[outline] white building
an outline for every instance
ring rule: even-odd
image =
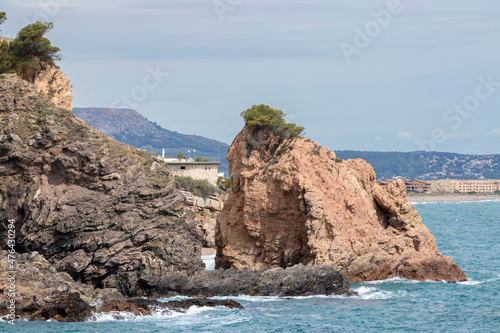
[[[222,164],[219,162],[196,162],[190,159],[164,158],[167,168],[174,176],[189,177],[199,180],[207,180],[212,184],[216,185],[219,175],[218,170],[218,165]]]

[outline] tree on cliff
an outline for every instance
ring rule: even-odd
[[[12,62],[12,56],[10,53],[9,48],[9,44],[5,41],[0,44],[0,73],[4,73],[8,72],[12,70],[13,63]],[[7,19],[6,14],[5,12],[0,12],[0,25],[4,23]]]
[[[38,66],[40,62],[45,62],[54,65],[54,61],[61,60],[60,50],[57,46],[52,46],[50,40],[49,40],[43,36],[53,28],[53,24],[49,22],[38,22],[30,24],[25,27],[20,31],[15,39],[11,44],[10,49],[15,61],[14,67],[18,73],[26,77],[30,77],[32,73],[31,72]]]
[[[53,28],[53,24],[49,22],[38,22],[30,24],[25,27],[18,33],[16,38],[10,43],[5,42],[0,45],[0,73],[15,71],[24,78],[32,82],[36,74],[37,68],[42,61],[53,66],[55,60],[61,60],[60,50],[58,47],[51,45],[51,41],[43,36]],[[5,12],[0,12],[0,24],[6,20]]]
[[[259,105],[255,105],[245,111],[241,112],[241,115],[244,119],[248,127],[259,129],[270,129],[274,131],[282,137],[292,137],[301,135],[305,128],[292,123],[288,123],[283,119],[286,115],[283,111],[275,109],[263,104]]]
[[[9,49],[9,45],[10,44],[5,41],[0,44],[0,74],[2,73],[6,73],[12,71],[13,71],[13,58],[11,53]]]
[[[0,12],[0,25],[4,23],[6,20],[7,19],[6,14],[5,12]]]

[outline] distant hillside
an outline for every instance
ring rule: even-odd
[[[474,155],[440,152],[428,152],[424,151],[408,152],[378,152],[356,151],[344,150],[346,151],[336,151],[337,157],[344,159],[362,158],[373,166],[377,175],[377,179],[388,178],[399,176],[406,178],[413,178],[429,180],[436,179],[480,179],[483,177],[487,179],[500,179],[500,154],[486,155]]]
[[[113,138],[120,142],[125,143],[138,148],[161,155],[164,147],[166,156],[175,157],[180,150],[188,157],[188,150],[191,150],[191,157],[193,154],[192,150],[196,149],[196,155],[207,157],[212,161],[220,161],[219,171],[224,171],[228,177],[226,154],[229,146],[225,143],[195,135],[187,135],[165,129],[133,110],[127,109],[93,108],[74,108],[73,112],[80,118],[96,129]]]

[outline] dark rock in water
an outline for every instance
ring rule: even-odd
[[[137,298],[128,298],[121,301],[115,300],[111,301],[99,308],[99,312],[120,311],[130,311],[125,309],[128,307],[134,309],[134,308],[129,305],[133,305],[141,309],[145,309],[150,312],[154,308],[166,309],[176,311],[188,310],[191,306],[197,306],[201,307],[205,306],[209,307],[222,306],[230,308],[244,309],[242,305],[232,299],[220,300],[205,298],[191,298],[183,300],[174,300],[165,302],[161,302],[155,299]],[[120,308],[120,310],[110,310],[114,305],[112,304],[120,304],[115,308]],[[107,306],[108,303],[112,306]]]
[[[169,301],[163,304],[168,308],[177,311],[187,310],[193,306],[208,306],[212,307],[217,306],[223,306],[230,309],[244,309],[244,307],[233,299],[220,299],[198,298],[192,298],[179,301]]]
[[[256,296],[296,296],[326,294],[350,294],[349,287],[349,281],[338,272],[330,266],[304,266],[300,264],[286,269],[278,267],[271,268],[261,272],[247,271],[237,271],[232,269],[224,270],[204,271],[192,277],[182,274],[167,274],[158,281],[158,288],[162,293],[167,295],[177,294],[195,296],[251,295]]]
[[[212,307],[221,306],[233,309],[244,309],[243,306],[234,300],[230,299],[226,300],[215,300],[204,298],[194,298],[183,300],[177,300],[165,302],[161,302],[153,299],[135,298],[128,298],[130,299],[118,300],[113,300],[104,304],[96,310],[99,313],[112,313],[118,319],[122,318],[118,312],[128,312],[138,316],[151,315],[153,311],[160,311],[163,313],[169,313],[173,311],[180,312],[184,312],[193,306],[204,307]]]
[[[132,313],[135,315],[151,315],[151,312],[148,308],[148,306],[142,307],[127,301],[119,300],[113,300],[104,304],[99,308],[99,312],[113,312],[111,311],[128,312]]]
[[[31,320],[47,320],[52,319],[63,322],[75,322],[84,321],[91,317],[94,308],[81,299],[80,295],[76,293],[71,293],[50,301],[37,309],[28,319]]]
[[[244,307],[239,303],[232,299],[222,300],[217,300],[205,298],[192,298],[194,299],[178,300],[170,301],[163,303],[165,307],[177,311],[181,311],[186,310],[193,306],[206,307],[214,307],[221,306],[233,309],[244,309]]]

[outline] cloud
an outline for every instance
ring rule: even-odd
[[[484,136],[492,136],[497,137],[495,136],[500,136],[500,128],[497,128],[497,129],[484,133]]]
[[[413,133],[409,132],[397,132],[396,135],[400,138],[407,139],[411,139],[415,137],[415,135]]]

